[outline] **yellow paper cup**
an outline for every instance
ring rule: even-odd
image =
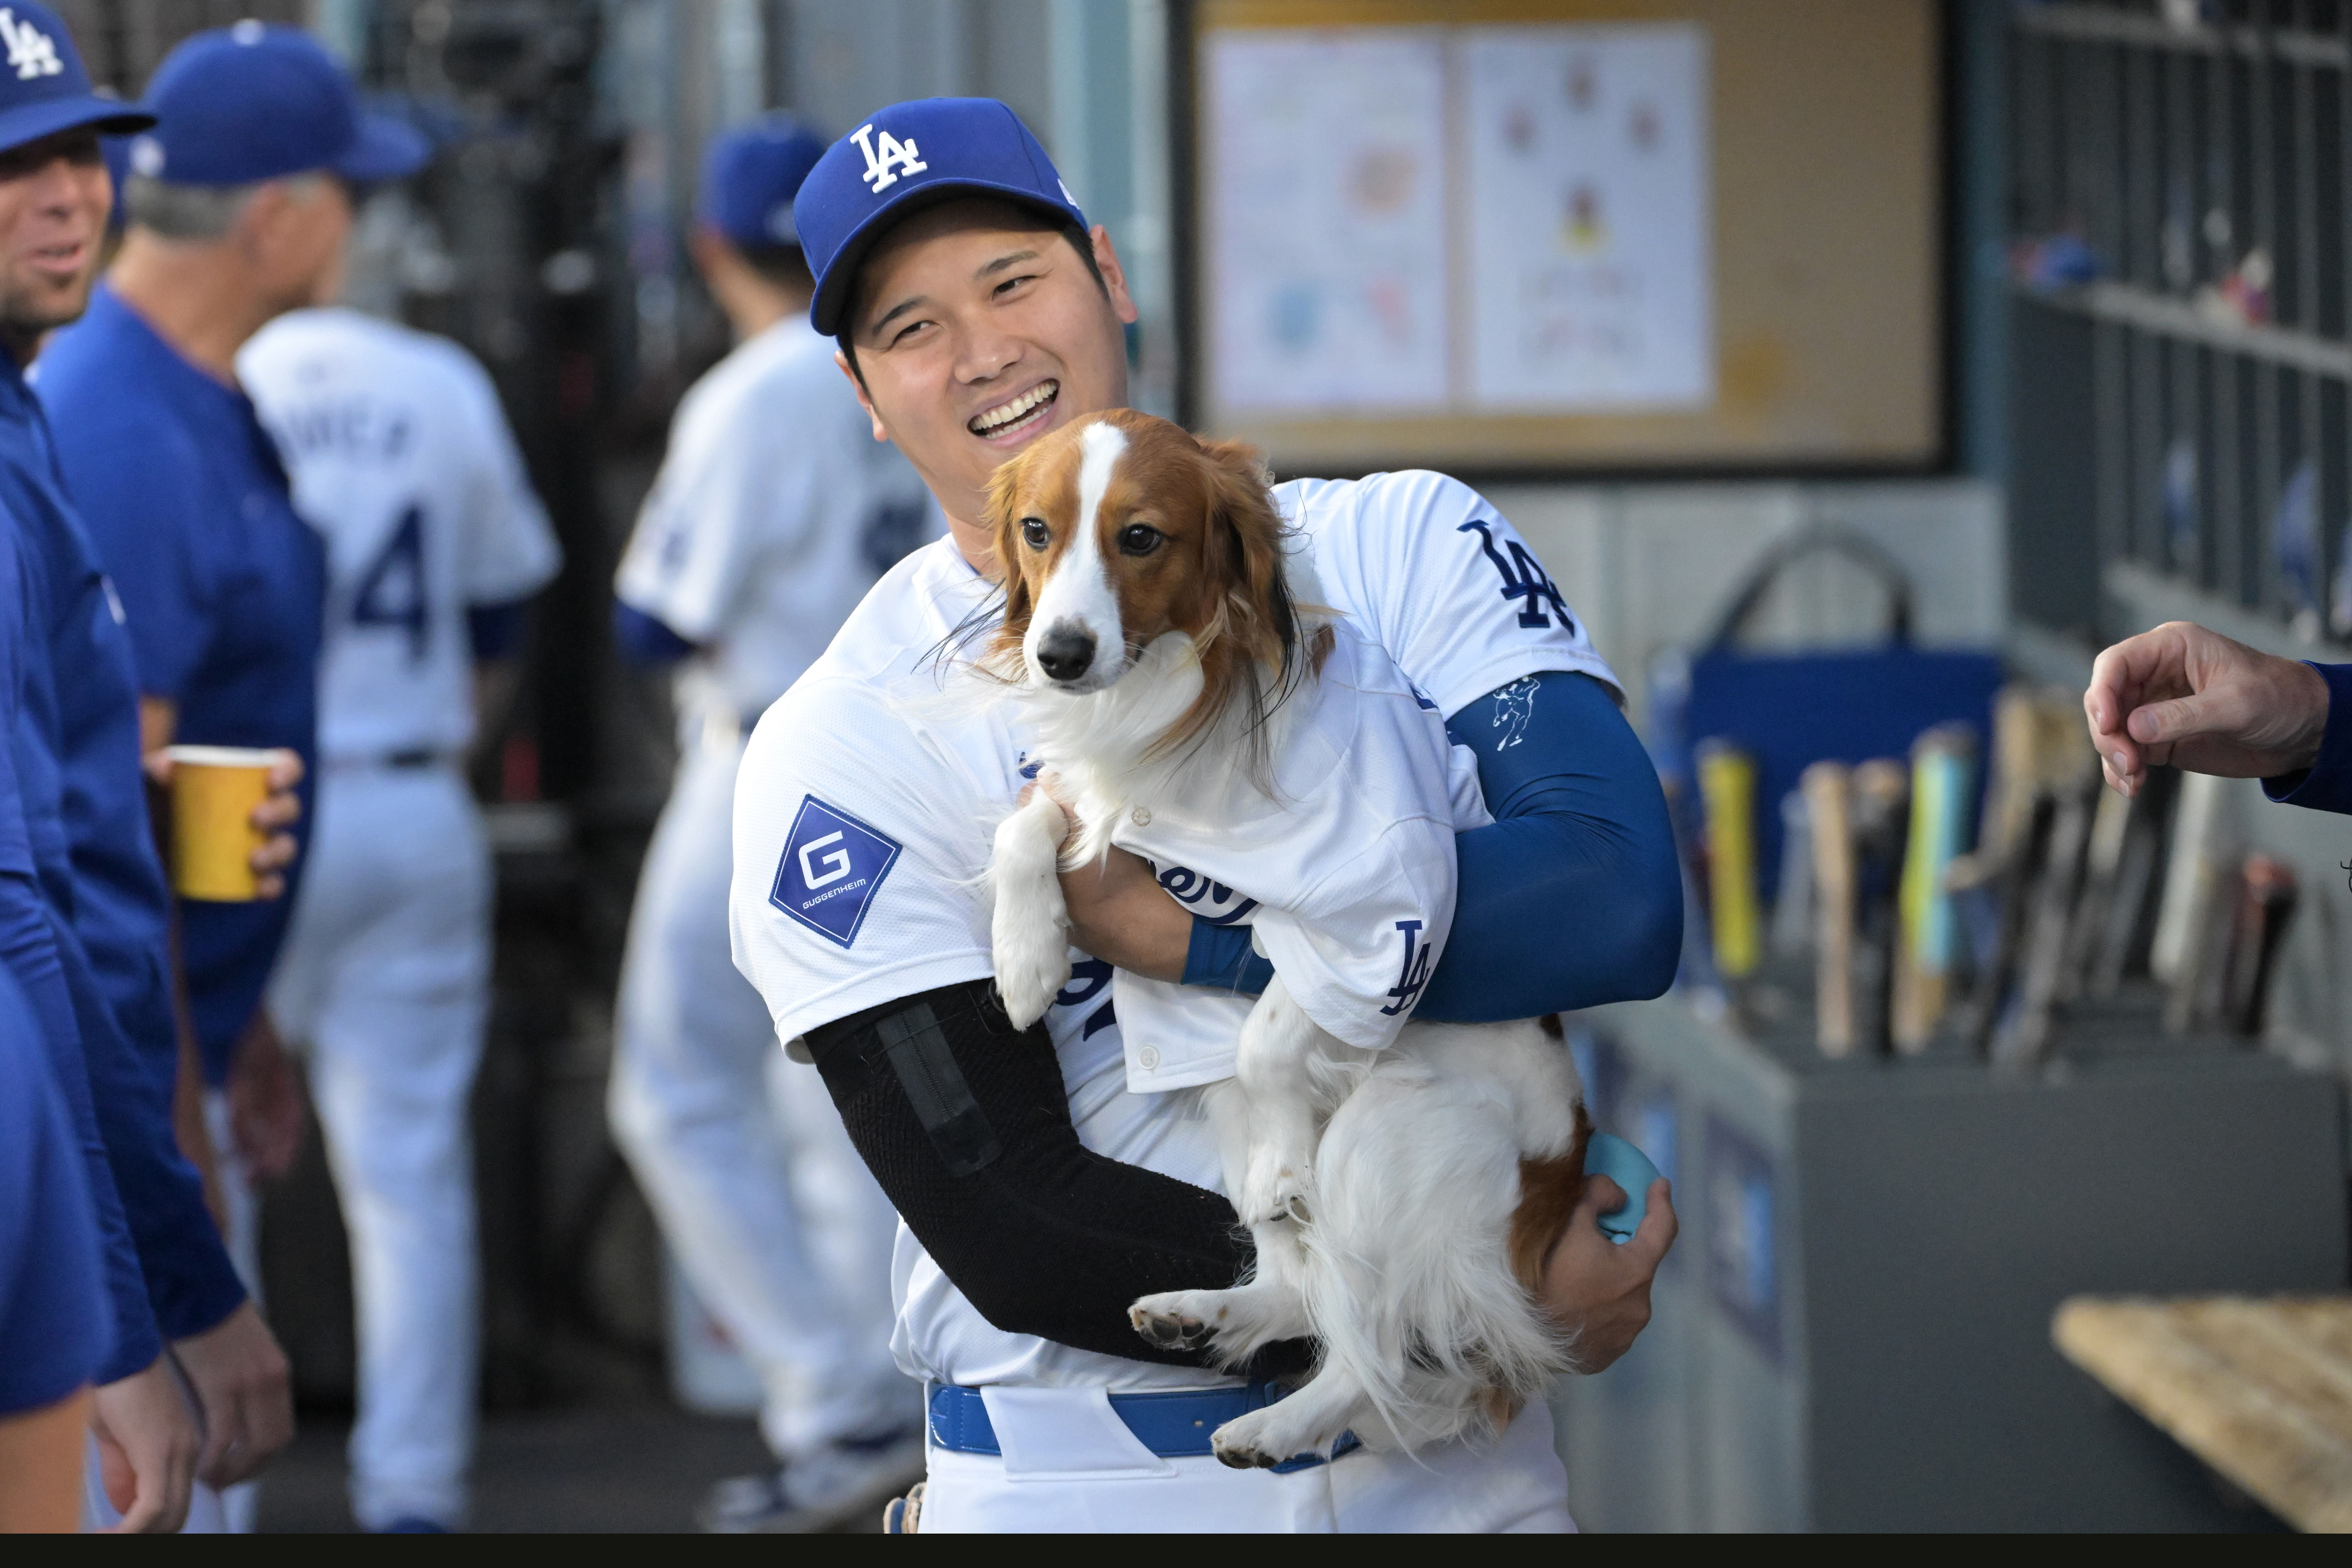
[[[173,888],[182,898],[208,901],[254,901],[259,896],[250,857],[267,839],[252,824],[252,814],[268,796],[268,775],[278,755],[273,750],[175,744],[165,751],[172,763]]]

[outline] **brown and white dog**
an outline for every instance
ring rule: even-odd
[[[1324,1346],[1315,1374],[1289,1397],[1222,1426],[1213,1446],[1226,1464],[1266,1466],[1331,1447],[1349,1430],[1373,1447],[1414,1448],[1502,1423],[1572,1362],[1572,1350],[1535,1299],[1545,1255],[1580,1194],[1586,1125],[1577,1074],[1553,1020],[1472,1026],[1410,1023],[1386,1050],[1356,1049],[1315,1025],[1276,976],[1242,1024],[1233,1079],[1198,1091],[1219,1131],[1228,1186],[1258,1246],[1255,1275],[1234,1289],[1150,1295],[1131,1309],[1136,1330],[1154,1344],[1203,1347],[1217,1363],[1235,1367],[1265,1344],[1311,1334]],[[1034,731],[1033,751],[1078,823],[1043,789],[998,827],[991,869],[995,968],[1008,1011],[1024,1026],[1040,1018],[1071,973],[1058,869],[1097,858],[1131,824],[1165,818],[1213,824],[1246,791],[1264,812],[1286,739],[1318,700],[1333,621],[1247,447],[1201,441],[1167,421],[1121,410],[1063,427],[998,470],[987,512],[1004,579],[1005,616],[979,665],[1012,686]],[[1249,889],[1248,895],[1280,909],[1281,889]]]

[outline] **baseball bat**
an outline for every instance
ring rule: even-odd
[[[1801,777],[1800,789],[1808,819],[1814,889],[1817,1044],[1824,1056],[1841,1058],[1852,1055],[1855,1045],[1853,981],[1855,889],[1854,847],[1850,813],[1850,770],[1842,763],[1824,761],[1811,764]]]

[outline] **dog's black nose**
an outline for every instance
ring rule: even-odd
[[[1050,679],[1061,682],[1074,680],[1084,675],[1090,666],[1096,652],[1096,641],[1091,634],[1064,624],[1052,629],[1040,641],[1036,656],[1038,665]]]

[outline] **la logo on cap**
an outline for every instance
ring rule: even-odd
[[[5,42],[7,66],[15,68],[18,80],[27,80],[59,74],[62,68],[54,40],[29,23],[20,23],[14,18],[13,8],[0,7],[0,42]]]
[[[866,170],[862,177],[877,195],[896,183],[900,176],[924,171],[929,165],[919,160],[919,146],[911,137],[902,143],[887,131],[882,132],[878,147],[869,139],[873,127],[870,122],[852,133],[866,162]]]

